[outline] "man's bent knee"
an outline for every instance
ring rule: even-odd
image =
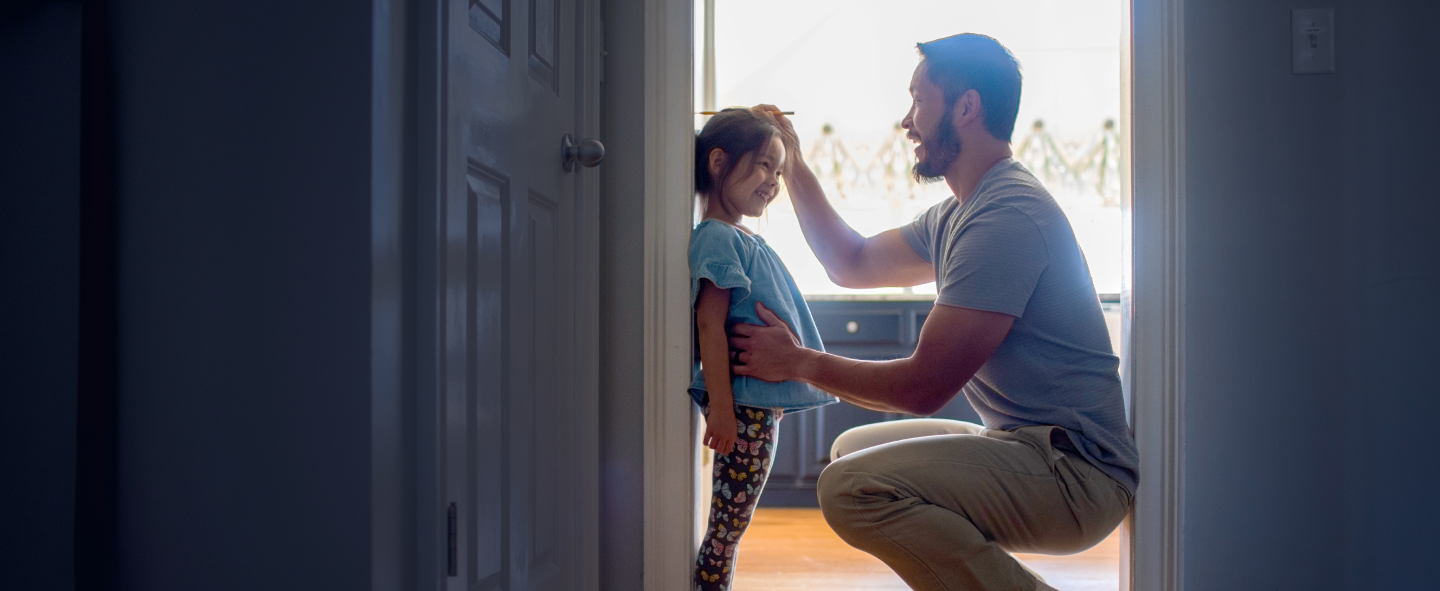
[[[844,469],[847,462],[840,460],[826,467],[819,476],[816,488],[818,502],[823,515],[832,529],[844,539],[847,539],[846,533],[852,526],[856,519],[855,511],[856,505],[853,493],[857,475]]]
[[[851,480],[851,476],[842,474],[843,469],[837,469],[837,465],[833,463],[824,469],[818,478],[816,488],[817,500],[823,513],[828,514],[842,506],[848,506],[846,499],[850,487],[840,482],[842,480]]]
[[[833,443],[830,455],[832,461],[869,448],[913,438],[937,435],[979,434],[983,430],[982,426],[972,423],[947,419],[922,418],[880,422],[855,427],[842,432]]]

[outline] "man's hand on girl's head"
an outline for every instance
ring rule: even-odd
[[[767,325],[738,324],[733,327],[729,340],[730,347],[742,351],[735,357],[738,362],[731,365],[732,375],[753,377],[769,382],[780,382],[795,378],[794,371],[799,365],[807,351],[786,322],[781,319],[758,301],[756,307],[757,314]]]
[[[803,162],[798,135],[788,117],[776,106],[769,104],[755,105],[752,110],[767,113],[775,122],[780,131],[782,143],[786,150],[786,169],[794,164]]]

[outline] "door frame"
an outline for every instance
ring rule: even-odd
[[[1122,140],[1129,143],[1131,170],[1122,175],[1124,206],[1132,227],[1123,248],[1130,261],[1122,288],[1122,371],[1131,424],[1139,451],[1140,491],[1122,529],[1121,590],[1180,591],[1183,587],[1184,402],[1185,392],[1185,250],[1186,142],[1184,0],[1132,0],[1125,31],[1129,44],[1122,43],[1122,66],[1129,72],[1123,83],[1129,85],[1122,101]]]
[[[1125,213],[1132,225],[1123,247],[1131,262],[1122,293],[1124,343],[1121,356],[1127,403],[1139,453],[1142,482],[1132,511],[1122,526],[1121,590],[1180,591],[1183,586],[1184,387],[1185,367],[1185,94],[1183,0],[1131,0],[1125,31],[1130,43],[1122,43],[1122,67],[1128,69],[1122,103],[1122,135],[1133,158],[1125,176]],[[688,387],[692,343],[686,250],[692,213],[677,196],[692,192],[689,163],[693,150],[693,0],[645,0],[645,235],[644,497],[644,587],[648,591],[688,588],[699,539],[697,496],[701,492],[696,413],[686,397],[675,395]]]
[[[693,212],[689,200],[680,197],[693,193],[694,114],[693,63],[694,59],[693,0],[644,0],[644,210],[644,368],[644,436],[643,583],[645,590],[664,591],[690,588],[703,514],[697,506],[701,483],[697,411],[688,396],[679,395],[689,387],[692,349],[688,248]]]

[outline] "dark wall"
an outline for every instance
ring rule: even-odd
[[[370,442],[371,6],[353,2],[276,2],[198,3],[174,0],[112,2],[118,263],[118,588],[144,590],[362,589],[369,585]]]
[[[643,380],[644,356],[644,269],[643,232],[601,231],[600,363],[602,466],[600,565],[600,589],[642,589],[643,564],[644,438],[637,422],[644,412]],[[605,48],[601,139],[607,147],[605,164],[598,168],[602,176],[601,229],[634,228],[636,220],[644,219],[644,51],[644,0],[608,0],[604,2]]]
[[[1440,158],[1432,95],[1440,69],[1422,43],[1436,10],[1416,1],[1335,3],[1337,72],[1329,75],[1291,75],[1289,33],[1291,4],[1269,1],[1186,2],[1187,225],[1186,583],[1188,589],[1386,589],[1419,584],[1425,559],[1438,545],[1426,538],[1440,515],[1430,498],[1433,465],[1428,427],[1440,406],[1427,370],[1439,357],[1440,316],[1432,296],[1440,285],[1440,236],[1432,228],[1440,213],[1432,171]]]
[[[1352,3],[1337,12],[1347,37],[1338,65],[1348,76],[1334,117],[1338,122],[1335,147],[1343,156],[1342,240],[1346,378],[1343,395],[1343,413],[1346,514],[1346,580],[1351,589],[1378,589],[1433,586],[1433,571],[1425,568],[1440,545],[1432,534],[1440,529],[1440,508],[1434,501],[1437,484],[1434,428],[1440,413],[1440,388],[1433,373],[1440,359],[1440,192],[1435,177],[1440,157],[1440,125],[1435,97],[1440,94],[1440,69],[1425,26],[1440,19],[1440,7],[1425,2],[1382,0]]]
[[[0,361],[0,515],[0,578],[6,588],[41,591],[74,589],[73,575],[79,308],[81,117],[81,11],[79,2],[30,3],[0,12]]]
[[[1339,329],[1333,321],[1344,309],[1338,285],[1343,194],[1338,183],[1341,166],[1334,122],[1344,75],[1290,75],[1289,3],[1227,1],[1186,3],[1187,173],[1187,460],[1186,555],[1187,589],[1321,589],[1336,583],[1344,533],[1327,515],[1343,502],[1335,477],[1345,435],[1316,436],[1340,420],[1345,368]]]

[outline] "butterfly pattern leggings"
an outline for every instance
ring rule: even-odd
[[[737,421],[738,436],[733,453],[727,455],[715,454],[713,473],[713,497],[708,528],[699,553],[694,580],[694,591],[728,591],[731,585],[739,540],[748,526],[769,472],[782,411],[734,405]]]

